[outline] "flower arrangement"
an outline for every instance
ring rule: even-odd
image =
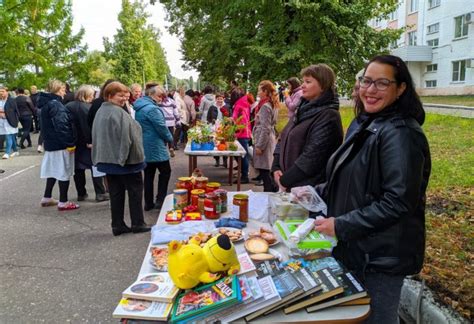
[[[212,137],[213,133],[212,132],[211,125],[208,124],[204,122],[197,121],[196,125],[188,130],[187,135],[189,140],[190,140],[195,143],[200,144],[212,142]]]
[[[229,117],[224,117],[222,121],[217,121],[216,124],[216,140],[220,142],[233,142],[237,139],[235,135],[238,130],[245,128],[245,126],[239,124],[241,117],[235,121],[231,118]]]

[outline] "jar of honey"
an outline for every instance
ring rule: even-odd
[[[219,200],[219,206],[218,210],[220,213],[224,213],[227,212],[227,191],[224,189],[217,189],[217,190],[213,192],[218,196]]]
[[[216,190],[220,188],[221,184],[217,182],[211,182],[207,183],[206,189],[206,193],[210,193],[215,191]]]
[[[201,189],[205,190],[208,183],[208,178],[206,177],[197,177],[195,178],[194,189]]]
[[[191,192],[191,205],[198,206],[198,203],[199,195],[206,193],[204,189],[193,189]]]
[[[249,199],[248,195],[244,194],[235,194],[233,198],[233,207],[232,211],[233,217],[237,218],[241,221],[244,222],[248,222],[248,205]]]
[[[191,191],[193,190],[193,186],[191,177],[180,177],[177,182],[176,184],[176,188],[179,189],[186,189],[188,192],[188,204],[190,203],[191,199]]]
[[[205,199],[206,197],[204,193],[203,193],[198,196],[198,210],[202,216],[203,214],[204,216],[204,207]]]
[[[218,200],[218,196],[213,193],[207,193],[204,202],[204,214],[207,219],[218,219],[220,215],[217,211]]]

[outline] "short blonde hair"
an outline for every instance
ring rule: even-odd
[[[51,93],[55,93],[55,94],[61,90],[61,88],[65,87],[65,84],[61,81],[53,79],[54,80],[50,80],[48,84],[48,91]]]
[[[95,91],[94,90],[91,85],[81,85],[75,94],[75,100],[83,102],[87,102],[87,99],[94,96]]]

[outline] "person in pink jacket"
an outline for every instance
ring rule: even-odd
[[[252,135],[251,131],[250,120],[250,103],[248,99],[248,95],[242,95],[236,102],[234,105],[232,118],[240,125],[246,126],[236,132],[236,137],[239,142],[243,147],[247,153],[242,160],[242,168],[241,183],[249,183],[249,161],[248,146]]]
[[[285,103],[288,109],[288,117],[290,121],[293,117],[300,101],[302,94],[302,90],[300,86],[301,83],[300,83],[299,79],[295,77],[291,77],[286,81],[288,85],[289,91],[285,93]]]

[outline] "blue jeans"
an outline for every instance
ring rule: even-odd
[[[377,273],[365,272],[365,281],[364,283],[368,291],[368,293],[371,299],[371,314],[365,323],[372,323],[395,324],[399,323],[399,319],[398,312],[401,290],[405,276],[403,275],[390,275],[382,273]]]
[[[238,141],[246,151],[246,155],[242,158],[242,173],[241,178],[248,178],[249,172],[249,158],[248,149],[249,139],[247,138],[239,138]]]
[[[15,152],[17,151],[16,134],[7,134],[6,136],[5,134],[6,142],[6,146],[5,153],[9,155],[13,152]]]

